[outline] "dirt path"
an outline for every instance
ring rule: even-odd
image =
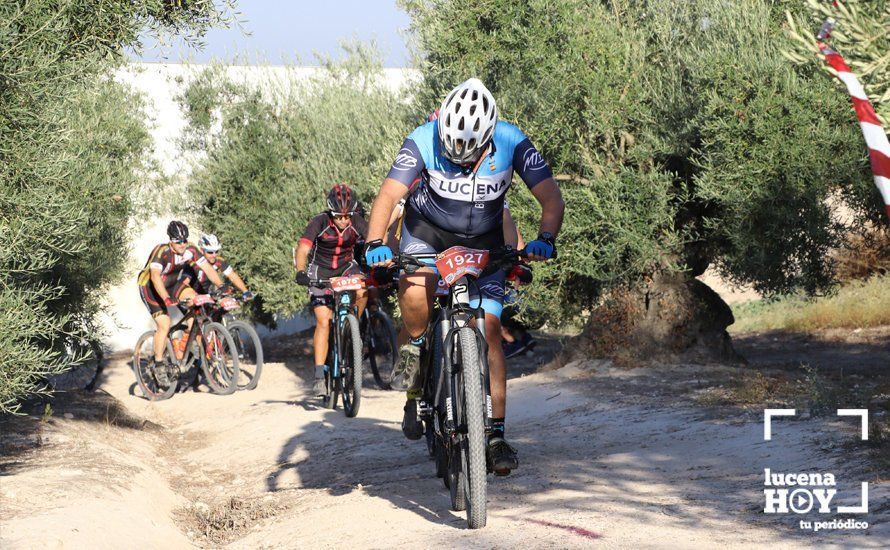
[[[0,484],[0,545],[4,548],[169,548],[230,546],[234,548],[391,547],[586,547],[594,544],[615,548],[811,547],[815,543],[878,548],[890,538],[890,484],[869,471],[855,440],[856,426],[829,418],[777,422],[775,441],[763,442],[762,411],[693,407],[692,396],[737,374],[736,369],[691,367],[620,370],[598,362],[571,364],[559,370],[521,376],[509,381],[509,435],[521,454],[521,468],[508,478],[489,478],[489,524],[484,530],[468,531],[463,516],[448,510],[449,499],[421,443],[405,441],[399,427],[403,396],[366,387],[360,417],[348,420],[340,411],[324,411],[306,394],[305,361],[268,364],[258,390],[225,397],[196,393],[181,394],[166,402],[151,403],[133,395],[133,377],[124,360],[108,366],[102,388],[125,406],[120,411],[112,398],[58,398],[51,419],[5,419]],[[871,526],[866,532],[806,532],[797,528],[798,516],[770,516],[762,514],[764,467],[790,472],[831,471],[838,475],[838,499],[855,504],[859,479],[871,481]]]

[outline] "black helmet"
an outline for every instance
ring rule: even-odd
[[[328,194],[326,203],[328,210],[331,214],[351,214],[355,212],[357,207],[358,202],[352,190],[344,182],[333,186]]]
[[[170,222],[167,228],[167,234],[170,240],[179,241],[185,241],[188,239],[189,233],[188,227],[181,221],[174,220]]]

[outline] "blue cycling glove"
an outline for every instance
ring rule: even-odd
[[[365,258],[368,265],[373,266],[393,259],[394,257],[393,251],[387,246],[378,241],[373,241],[368,243],[365,253]]]
[[[555,246],[542,240],[535,240],[527,243],[525,250],[528,254],[548,258],[552,258]]]

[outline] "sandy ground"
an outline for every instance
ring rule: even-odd
[[[535,372],[535,359],[518,363],[509,384],[508,437],[520,452],[521,468],[506,478],[489,477],[489,524],[482,530],[468,531],[463,515],[449,511],[448,493],[434,474],[423,443],[404,440],[399,428],[403,396],[366,386],[359,418],[347,419],[340,410],[323,410],[307,393],[308,361],[296,351],[285,361],[267,364],[258,390],[222,397],[201,393],[176,394],[170,401],[152,403],[140,398],[125,359],[111,361],[96,394],[71,394],[54,399],[52,415],[4,419],[0,469],[0,548],[182,548],[197,547],[268,548],[398,547],[567,548],[597,546],[612,548],[805,548],[817,545],[884,548],[890,538],[890,482],[868,466],[854,421],[827,417],[777,421],[773,441],[763,441],[762,411],[739,408],[705,408],[694,403],[696,394],[738,376],[738,368],[674,366],[655,369],[617,369],[604,362],[573,363],[555,371]],[[859,481],[870,481],[871,514],[854,517],[871,523],[867,531],[808,532],[798,528],[799,516],[763,514],[764,467],[787,472],[831,471],[837,475],[840,504],[857,504]],[[815,519],[837,519],[832,513]]]

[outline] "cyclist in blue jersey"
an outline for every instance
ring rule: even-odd
[[[539,236],[525,247],[532,261],[546,260],[556,255],[555,236],[561,227],[564,211],[564,202],[548,165],[529,139],[519,128],[498,118],[495,99],[481,81],[472,77],[449,92],[441,105],[438,118],[415,129],[404,142],[373,204],[369,224],[366,258],[369,265],[384,265],[393,258],[393,252],[383,241],[393,208],[407,194],[412,183],[419,177],[420,182],[407,199],[399,250],[411,254],[433,254],[458,245],[482,249],[496,249],[504,245],[503,214],[505,197],[515,170],[542,207]],[[422,426],[418,419],[416,399],[421,395],[419,375],[419,347],[431,315],[437,277],[433,267],[400,277],[399,300],[402,317],[409,339],[400,349],[400,366],[394,374],[409,390],[402,425],[403,434],[410,439],[422,438]],[[504,272],[498,271],[478,280],[481,305],[485,312],[494,430],[488,442],[488,459],[492,468],[503,475],[518,467],[517,453],[504,439],[504,421],[506,409],[506,375],[500,323],[504,292]]]

